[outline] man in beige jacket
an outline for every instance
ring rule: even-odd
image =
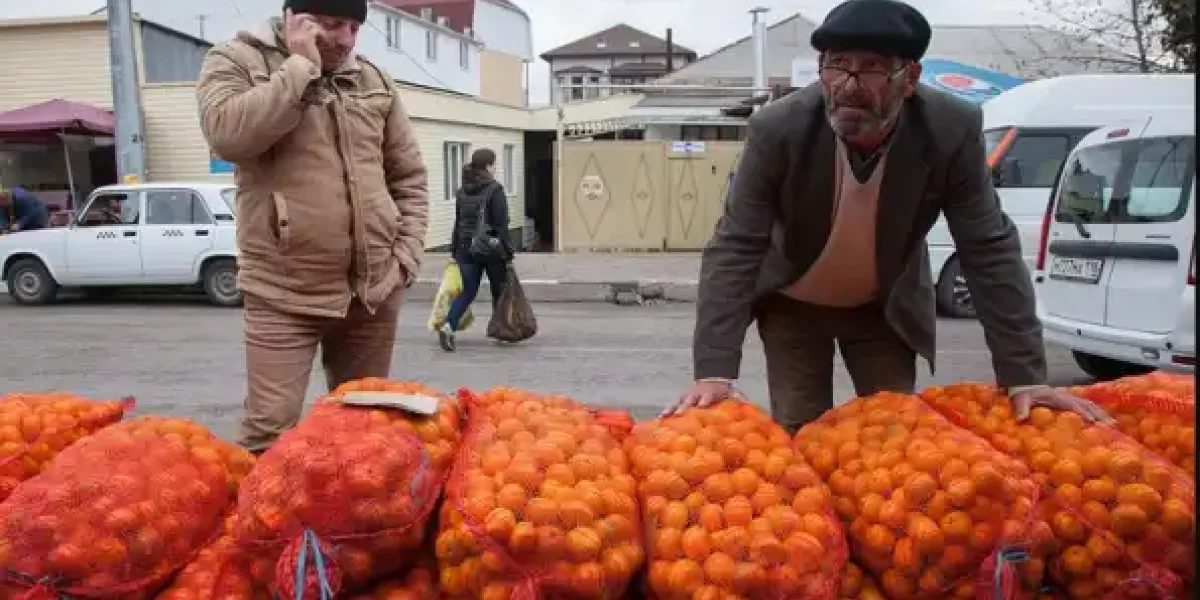
[[[205,59],[197,90],[202,131],[216,155],[236,165],[239,270],[238,281],[245,297],[245,344],[248,386],[239,442],[259,454],[299,419],[318,346],[330,388],[352,379],[388,375],[403,289],[419,272],[428,220],[427,175],[409,119],[389,76],[352,50],[367,14],[366,0],[285,0],[283,19],[273,19],[264,33],[241,33],[233,41],[214,47]]]

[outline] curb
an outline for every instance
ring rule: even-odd
[[[623,281],[593,282],[547,279],[520,279],[529,301],[545,303],[609,303],[621,305],[638,305],[656,302],[694,303],[696,299],[698,282],[690,280],[660,281]],[[432,301],[440,284],[440,278],[419,278],[407,292],[408,300]],[[480,287],[480,296],[486,296],[490,287],[486,279]]]

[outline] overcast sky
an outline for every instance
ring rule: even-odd
[[[748,10],[756,5],[772,9],[767,15],[768,23],[774,23],[798,12],[819,22],[838,0],[513,0],[531,15],[533,23],[534,46],[536,55],[621,22],[662,37],[667,28],[673,28],[675,40],[702,55],[749,34],[751,20]],[[946,25],[1011,24],[1042,20],[1042,13],[1030,4],[1031,0],[987,0],[980,2],[960,0],[908,0],[935,24]],[[12,18],[86,13],[104,4],[105,0],[0,0],[0,18]],[[548,94],[548,69],[545,63],[539,60],[534,63],[531,75],[532,97],[535,103],[544,101]],[[239,0],[206,0],[204,11],[210,14],[219,13],[223,3],[234,9]],[[160,0],[180,2],[192,0]]]

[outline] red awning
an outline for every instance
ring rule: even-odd
[[[115,130],[115,115],[110,111],[85,104],[58,99],[48,101],[0,113],[0,136],[42,136],[60,133],[89,136],[112,136]]]

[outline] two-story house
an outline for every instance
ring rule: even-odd
[[[533,60],[532,27],[528,14],[510,0],[379,0],[384,4],[418,15],[434,19],[455,31],[463,33],[481,44],[479,55],[479,98],[512,106],[528,106],[528,68]]]
[[[565,103],[604,98],[621,91],[606,86],[633,86],[653,81],[689,64],[696,60],[697,54],[692,50],[657,37],[622,23],[544,53],[540,57],[550,64],[551,101]]]

